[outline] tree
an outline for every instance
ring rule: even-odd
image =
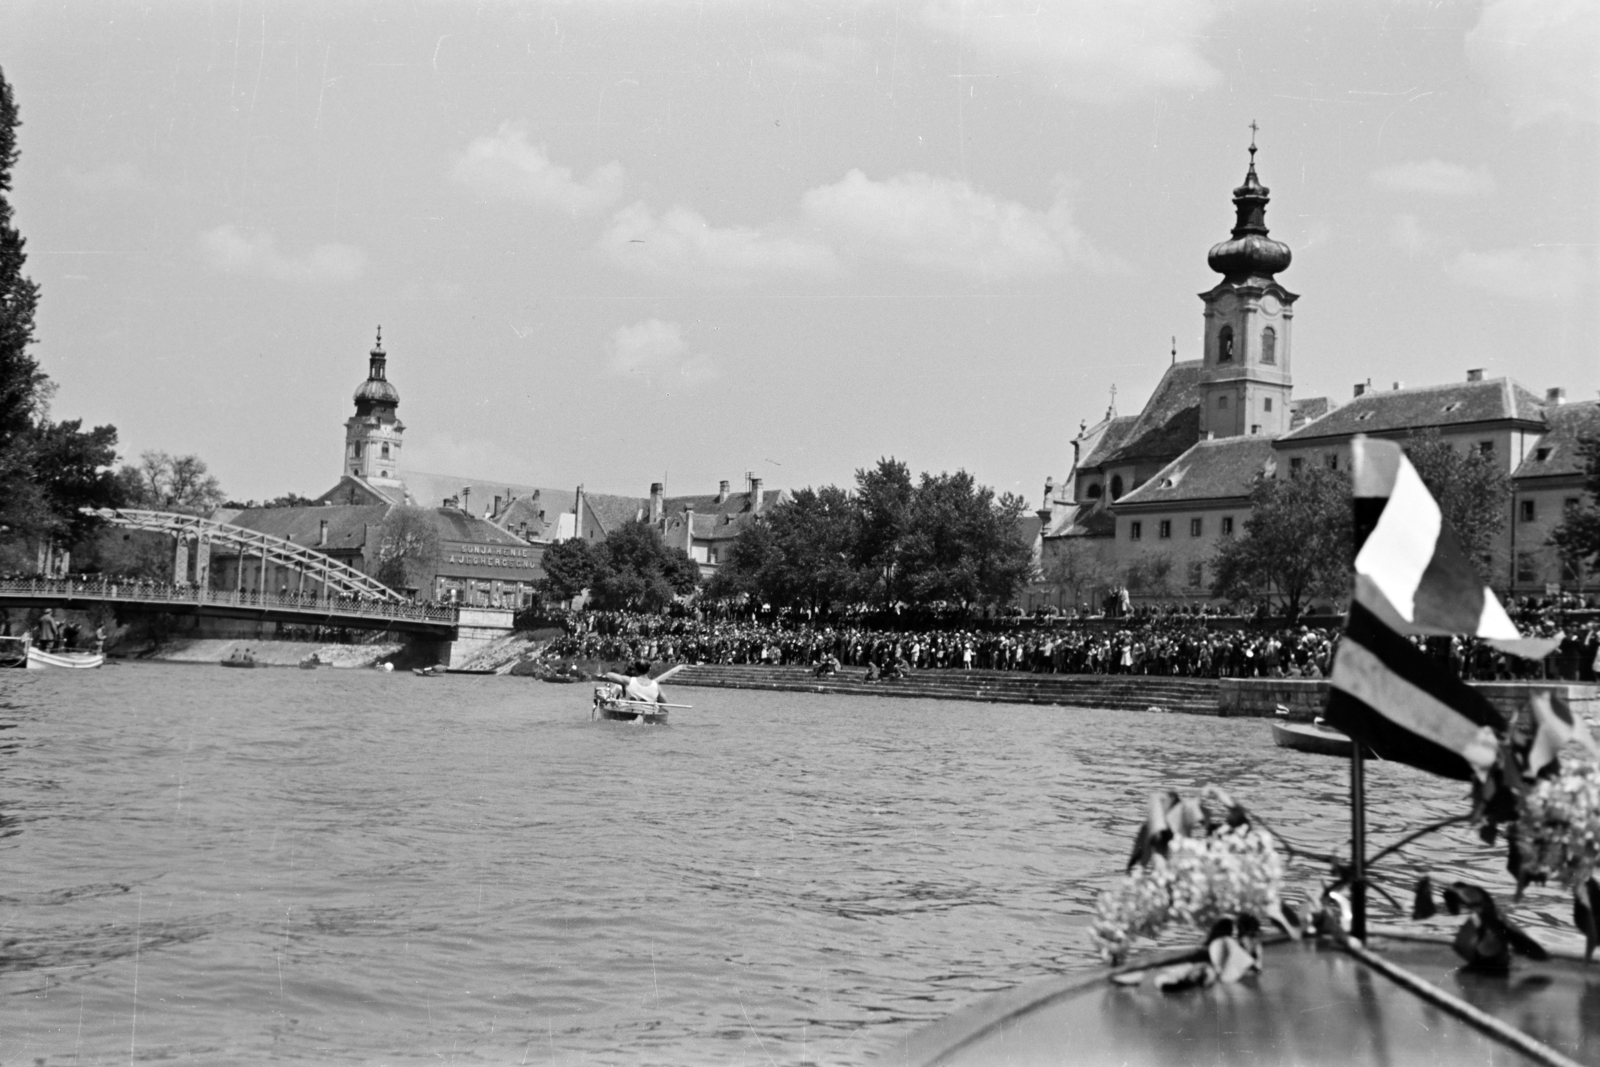
[[[760,591],[763,599],[774,605],[804,607],[823,613],[854,595],[859,576],[854,560],[861,527],[861,510],[856,500],[840,487],[829,485],[816,490],[809,488],[799,490],[761,519],[758,525],[766,527],[772,553],[761,574]]]
[[[1243,534],[1224,543],[1214,557],[1213,595],[1233,600],[1279,597],[1291,620],[1296,620],[1314,597],[1347,595],[1353,563],[1352,505],[1348,474],[1316,466],[1288,478],[1258,476],[1251,494],[1251,514],[1245,521]]]
[[[1406,455],[1437,502],[1445,520],[1455,532],[1462,547],[1484,581],[1489,581],[1493,568],[1492,551],[1507,522],[1510,497],[1510,480],[1506,471],[1492,456],[1475,449],[1459,452],[1434,429],[1411,436],[1403,445]]]
[[[1585,462],[1585,488],[1590,502],[1567,508],[1560,523],[1552,533],[1550,541],[1557,549],[1562,559],[1573,572],[1580,573],[1583,567],[1600,568],[1600,424],[1589,432],[1578,436],[1578,449]]]
[[[374,578],[396,591],[415,593],[433,576],[442,551],[442,544],[433,512],[424,508],[400,506],[390,510],[379,528],[379,539]]]
[[[147,450],[141,456],[138,466],[125,465],[118,471],[117,478],[129,506],[161,511],[206,515],[221,506],[225,496],[216,477],[210,474],[204,461],[194,454],[173,456],[163,451]]]
[[[892,458],[880,458],[876,468],[856,471],[859,529],[855,546],[855,562],[858,569],[858,591],[863,600],[880,600],[886,609],[904,599],[899,557],[910,522],[912,502],[915,491],[907,465]]]
[[[784,566],[784,559],[774,538],[772,525],[768,522],[759,520],[746,525],[732,543],[718,568],[706,584],[702,594],[709,600],[738,600],[741,596],[758,602],[771,600],[772,576]]]
[[[1042,580],[1060,593],[1069,593],[1073,608],[1082,607],[1095,591],[1103,589],[1110,583],[1111,571],[1102,558],[1099,549],[1091,539],[1082,537],[1055,538],[1048,544],[1042,569]]]
[[[6,459],[21,438],[26,437],[49,397],[49,381],[29,352],[34,336],[34,321],[38,300],[39,286],[24,275],[25,240],[13,224],[13,208],[10,201],[12,171],[19,158],[16,130],[21,124],[11,87],[0,71],[0,463]]]
[[[1171,573],[1175,563],[1169,553],[1153,552],[1146,554],[1123,568],[1122,583],[1130,594],[1154,597],[1172,596]]]
[[[959,470],[955,473],[923,474],[912,497],[906,528],[898,550],[901,587],[912,601],[926,606],[942,602],[968,608],[977,603],[995,604],[1012,600],[1032,570],[1031,547],[1020,538],[1020,520],[1026,504],[1010,493],[996,499],[992,489],[978,485],[969,473]]]
[[[675,597],[693,592],[699,581],[699,567],[680,549],[668,548],[653,525],[640,519],[625,524],[609,536],[596,553],[598,566],[590,589],[595,606],[603,610],[662,611]]]
[[[541,559],[541,566],[545,573],[544,592],[554,600],[564,602],[572,600],[590,587],[597,569],[597,561],[589,543],[577,537],[551,544],[544,552]]]
[[[240,501],[229,499],[219,505],[224,508],[244,510],[263,508],[284,508],[316,506],[316,500],[291,492],[260,502],[254,500]]]
[[[119,505],[122,501],[121,488],[111,469],[116,459],[116,429],[111,426],[101,426],[88,431],[81,430],[81,419],[52,424],[47,422],[34,430],[33,453],[37,465],[35,481],[53,518],[54,534],[69,545],[78,544],[102,525],[102,520],[86,513],[84,509]]]

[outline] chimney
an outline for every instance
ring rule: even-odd
[[[573,537],[582,537],[582,524],[585,495],[584,486],[580,484],[576,487],[574,511],[575,518],[574,531]]]
[[[1355,383],[1353,391],[1353,396],[1358,398],[1364,395],[1367,387],[1365,383]]]
[[[1394,381],[1392,385],[1392,390],[1398,391],[1404,388],[1404,381]]]
[[[664,487],[662,482],[651,483],[650,490],[649,521],[653,524],[662,521],[664,510]]]
[[[318,546],[326,546],[327,542],[328,526],[328,521],[324,519],[319,521]]]
[[[1552,387],[1547,389],[1546,398],[1546,403],[1552,406],[1559,406],[1565,402],[1566,390],[1562,387]]]
[[[1055,484],[1052,476],[1047,476],[1045,484],[1043,497],[1046,508],[1054,500],[1055,492]]]
[[[715,501],[720,505],[726,501],[730,492],[730,482],[726,480],[719,481],[719,490]]]
[[[492,514],[498,516],[501,510],[502,502],[503,497],[496,495],[493,499],[493,507]]]
[[[751,487],[751,510],[752,514],[759,514],[762,504],[762,490],[763,482],[761,478],[752,476],[750,481]]]
[[[685,533],[683,546],[685,553],[692,557],[694,520],[695,514],[692,508],[687,508],[684,513]]]
[[[471,486],[466,486],[461,489],[460,495],[461,501],[461,509],[470,514],[470,498]]]
[[[1481,382],[1483,379],[1483,369],[1478,368],[1467,370],[1467,382]]]

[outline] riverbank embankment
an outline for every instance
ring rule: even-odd
[[[321,665],[339,668],[369,668],[386,661],[393,662],[405,649],[404,641],[392,641],[364,644],[350,644],[308,641],[214,638],[180,638],[163,642],[151,653],[136,658],[175,663],[214,664],[247,654],[261,667],[295,667],[315,654]]]
[[[755,689],[1004,703],[1038,704],[1122,710],[1138,710],[1232,717],[1281,717],[1306,722],[1320,714],[1326,704],[1328,683],[1321,679],[1220,679],[1134,675],[1063,675],[956,669],[911,671],[904,678],[867,682],[864,668],[843,668],[828,678],[818,678],[808,666],[743,665],[689,665],[671,680],[675,686]],[[1600,718],[1600,689],[1591,684],[1559,682],[1473,682],[1474,686],[1505,712],[1521,708],[1530,685],[1562,687],[1573,709],[1591,719]]]

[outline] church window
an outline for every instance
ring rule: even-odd
[[[357,440],[354,444],[354,454],[356,458],[360,458],[361,454],[361,442]]]
[[[1261,362],[1267,364],[1275,364],[1276,360],[1275,352],[1276,336],[1274,327],[1269,326],[1264,328],[1262,335],[1262,349]]]
[[[1218,402],[1217,407],[1222,410],[1226,410],[1228,406],[1228,399],[1226,395],[1218,396]]]
[[[1263,410],[1270,413],[1273,409],[1273,402],[1271,397],[1266,397],[1263,401]]]
[[[388,442],[383,442],[381,446],[381,454],[382,458],[387,459],[390,457],[390,446]]]
[[[1123,482],[1120,475],[1116,475],[1112,478],[1110,491],[1112,500],[1118,500],[1123,492]]]
[[[1102,495],[1103,491],[1102,486],[1098,483],[1091,483],[1087,489],[1087,496],[1091,499],[1099,499]]]
[[[1232,362],[1233,357],[1233,349],[1234,335],[1230,326],[1223,326],[1218,334],[1218,363]]]

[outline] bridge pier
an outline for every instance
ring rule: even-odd
[[[455,637],[445,644],[443,660],[446,667],[459,669],[494,641],[512,633],[514,612],[510,609],[467,606],[458,608],[458,620]]]

